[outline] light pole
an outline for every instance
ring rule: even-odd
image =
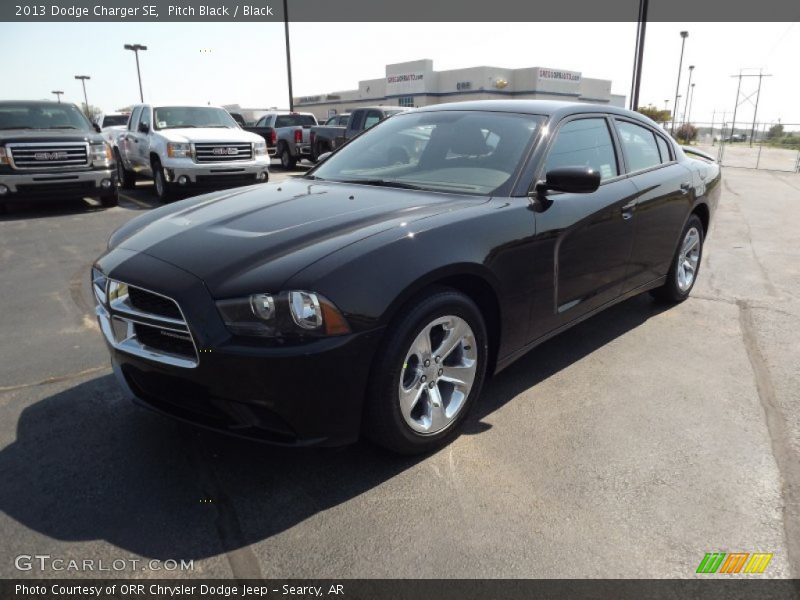
[[[671,129],[671,133],[674,134],[675,119],[678,108],[679,89],[682,66],[682,61],[684,53],[685,41],[689,34],[688,31],[681,31],[680,33],[682,40],[681,51],[679,65],[678,76],[676,86],[675,102],[674,103],[673,116]]]
[[[63,91],[58,90],[54,90],[50,92],[57,96],[58,103],[61,103],[61,95],[65,94],[64,93]]]
[[[138,44],[125,44],[124,49],[132,51],[135,53],[136,59],[137,74],[140,93],[140,100],[143,104],[143,94],[139,61],[139,57],[138,55],[139,51],[146,51],[148,48],[144,45]]]
[[[691,121],[691,114],[693,98],[694,93],[695,83],[691,83],[691,90],[689,98],[689,104],[687,118],[687,122],[690,123]]]
[[[687,85],[687,92],[684,105],[684,118],[683,122],[686,122],[688,110],[689,100],[689,95],[691,86],[691,82],[693,71],[695,67],[694,65],[689,65],[689,77]]]
[[[289,108],[292,113],[294,109],[291,62],[289,28],[289,21],[287,0],[283,0],[285,35],[286,56],[289,100]]]
[[[81,80],[83,88],[84,98],[85,102],[85,106],[84,111],[87,117],[87,118],[91,118],[89,112],[89,106],[87,94],[85,81],[91,79],[91,77],[86,75],[76,75],[75,78],[77,80]]]

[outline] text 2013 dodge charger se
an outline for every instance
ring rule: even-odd
[[[172,416],[229,433],[285,444],[343,444],[363,435],[398,452],[424,451],[442,444],[455,433],[479,395],[486,376],[501,370],[540,342],[623,299],[647,290],[673,303],[687,298],[697,277],[704,240],[719,195],[720,169],[715,162],[690,158],[651,120],[626,110],[603,106],[539,101],[484,101],[433,106],[392,117],[341,148],[302,178],[202,196],[150,211],[117,230],[91,272],[98,316],[121,386],[139,403]]]

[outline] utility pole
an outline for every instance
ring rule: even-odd
[[[691,115],[692,105],[695,87],[695,83],[691,83],[691,87],[689,99],[689,104],[687,117],[686,119],[687,123],[691,123]]]
[[[63,91],[58,90],[55,90],[51,91],[51,93],[57,96],[58,103],[60,104],[61,102],[61,95],[65,94],[64,93]]]
[[[91,77],[86,75],[76,75],[75,78],[77,80],[81,80],[83,88],[84,97],[85,103],[85,107],[84,111],[87,117],[91,119],[89,112],[89,106],[87,94],[85,81],[91,79]]]
[[[693,72],[695,66],[690,64],[689,69],[689,77],[687,85],[687,90],[684,105],[684,110],[682,123],[687,123],[689,101],[690,99],[691,83]]]
[[[760,69],[758,74],[744,74],[741,72],[745,69],[740,69],[739,74],[730,76],[738,79],[736,98],[731,129],[731,137],[734,135],[737,112],[739,105],[745,102],[749,102],[753,103],[751,99],[754,95],[756,96],[753,124],[753,128],[751,129],[750,144],[752,147],[752,137],[754,132],[756,116],[761,87],[761,82],[763,77],[769,77],[773,75],[769,74],[764,74]],[[750,77],[758,77],[759,81],[757,91],[752,93],[740,100],[742,81],[743,78],[747,78]]]
[[[648,0],[640,0],[637,27],[637,36],[635,49],[631,96],[630,109],[634,111],[638,110],[641,74],[645,41],[645,35],[647,18]]]
[[[681,31],[680,33],[682,40],[681,51],[679,65],[678,76],[676,86],[675,101],[673,107],[673,116],[671,129],[671,133],[674,134],[675,122],[679,105],[678,103],[680,82],[682,66],[682,61],[684,53],[685,41],[689,34],[688,31]]]
[[[137,75],[140,93],[140,102],[144,103],[143,102],[143,93],[139,60],[139,56],[138,55],[139,51],[145,51],[148,49],[146,45],[142,45],[137,43],[138,44],[125,44],[124,49],[132,51],[135,53],[136,59]]]
[[[289,26],[288,4],[287,0],[283,0],[285,35],[287,70],[288,83],[289,101],[289,108],[292,113],[294,109],[291,63],[290,47]]]

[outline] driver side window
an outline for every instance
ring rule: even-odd
[[[583,118],[570,121],[559,128],[546,160],[544,173],[555,168],[566,167],[590,167],[600,173],[601,181],[616,177],[619,173],[615,151],[606,120],[602,118]]]

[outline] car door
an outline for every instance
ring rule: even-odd
[[[666,274],[671,263],[679,235],[693,203],[691,171],[675,160],[675,150],[665,136],[644,124],[621,118],[615,118],[614,122],[630,179],[638,190],[635,210],[634,239],[629,268],[623,292],[630,291],[654,281]]]
[[[139,117],[141,113],[141,106],[135,106],[129,119],[126,130],[119,140],[121,147],[121,153],[123,157],[126,169],[134,170],[135,164],[134,149],[136,145],[134,142],[135,138],[134,133],[138,125]]]
[[[150,136],[152,129],[152,107],[145,105],[142,109],[139,120],[139,123],[134,133],[135,137],[135,141],[134,146],[138,172],[143,173],[148,175],[152,175],[150,165]]]
[[[568,117],[560,122],[555,131],[536,179],[544,179],[548,170],[568,166],[591,167],[601,174],[601,183],[596,191],[589,193],[570,193],[548,192],[537,216],[537,237],[550,240],[552,251],[553,294],[551,300],[545,300],[549,310],[537,310],[537,319],[533,320],[531,339],[536,338],[585,314],[618,297],[621,292],[633,243],[633,205],[637,191],[635,187],[624,175],[624,165],[614,139],[610,119],[601,113]]]

